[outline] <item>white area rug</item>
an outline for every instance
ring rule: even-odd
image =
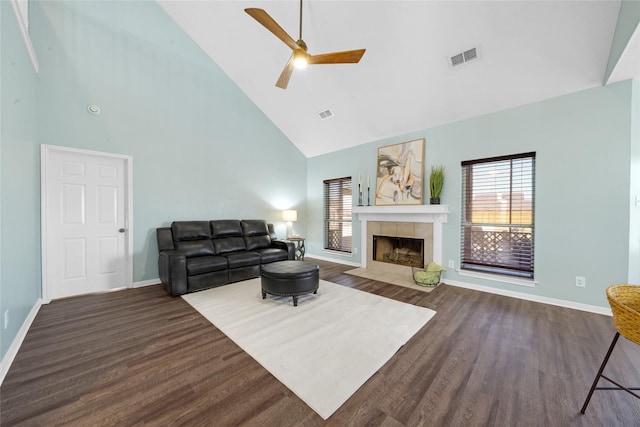
[[[291,297],[282,298],[269,295],[263,301],[259,278],[181,296],[185,300],[249,354],[323,418],[327,419],[363,384],[378,370],[419,330],[435,315],[435,311],[356,290],[321,280],[317,294],[299,296],[298,308],[293,306]]]

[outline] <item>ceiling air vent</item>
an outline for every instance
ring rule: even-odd
[[[477,58],[477,51],[475,47],[464,52],[463,53],[464,58],[465,62],[468,62],[469,61]]]
[[[327,109],[320,111],[318,114],[322,120],[324,120],[334,116],[333,112],[329,109]]]
[[[464,64],[464,57],[462,53],[456,55],[451,57],[451,65],[455,67],[456,66],[463,64]]]
[[[473,48],[460,53],[456,54],[450,57],[449,63],[451,67],[456,67],[464,64],[468,62],[473,60],[478,59],[478,55],[477,48]]]

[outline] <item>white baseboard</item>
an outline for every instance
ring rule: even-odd
[[[27,317],[23,323],[7,352],[0,363],[0,383],[1,385],[8,371],[20,348],[22,343],[42,304],[43,304],[42,299],[39,298],[35,303]]]
[[[339,264],[347,265],[355,267],[360,267],[362,263],[358,262],[355,262],[326,257],[320,255],[312,254],[307,254],[304,259],[309,258],[317,259],[325,261],[332,262]]]
[[[443,283],[454,286],[490,293],[535,302],[557,306],[611,316],[613,315],[610,308],[584,304],[575,302],[534,295],[519,292],[484,286],[443,278]]]
[[[160,284],[161,282],[159,278],[154,278],[156,279],[151,279],[142,281],[134,282],[133,284],[133,288],[138,288],[147,286]]]

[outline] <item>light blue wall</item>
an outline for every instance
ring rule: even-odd
[[[9,326],[5,330],[0,316],[0,358],[4,356],[25,319],[40,295],[40,182],[38,173],[34,173],[39,161],[39,152],[37,142],[37,75],[31,63],[10,2],[0,1],[0,85],[1,91],[0,146],[0,315],[9,309]]]
[[[421,138],[426,138],[425,175],[434,163],[443,165],[446,172],[442,203],[449,205],[448,223],[444,227],[443,261],[453,260],[459,266],[460,234],[460,161],[532,151],[536,151],[536,208],[535,277],[538,283],[535,289],[460,276],[453,270],[446,273],[448,279],[592,305],[607,306],[604,290],[610,283],[627,283],[629,252],[631,111],[632,107],[632,80],[614,85],[588,90],[530,105],[396,137],[309,159],[308,180],[308,209],[310,213],[308,225],[308,253],[335,259],[345,259],[322,251],[322,179],[367,173],[373,176],[378,146]],[[575,287],[575,276],[586,276],[588,286],[584,289]],[[354,226],[354,246],[360,246],[359,223],[356,219]],[[347,260],[360,263],[360,252]]]
[[[9,1],[2,1],[2,97],[1,266],[0,307],[11,311],[10,327],[6,331],[0,328],[2,341],[0,357],[4,357],[26,316],[41,294],[40,267],[40,143],[129,155],[133,156],[133,216],[134,282],[158,278],[155,228],[177,220],[228,218],[262,218],[275,223],[278,235],[285,236],[280,209],[296,208],[304,219],[306,188],[306,158],[164,12],[155,1],[108,1],[30,2],[30,30],[40,65],[40,74],[34,74]],[[87,113],[88,104],[97,104],[103,111],[98,117]],[[302,222],[296,224],[297,231],[306,232]]]
[[[155,228],[176,220],[230,218],[264,218],[279,225],[281,237],[285,234],[279,210],[294,207],[304,210],[301,204],[305,197],[306,158],[166,14],[155,2],[53,2],[36,2],[32,7],[34,41],[41,65],[40,80],[39,124],[42,143],[133,155],[134,282],[158,278]],[[89,115],[86,109],[88,104],[96,104],[103,110],[99,116]]]
[[[335,252],[324,252],[324,208],[323,204],[324,190],[323,180],[346,177],[352,177],[353,204],[354,208],[358,202],[358,177],[360,173],[364,181],[368,175],[373,180],[375,176],[376,154],[377,150],[370,144],[365,144],[325,155],[314,157],[308,159],[307,184],[307,231],[305,244],[308,254],[334,259],[344,263],[352,263],[359,266],[360,260],[359,250],[360,242],[360,227],[354,223],[352,241],[354,254],[347,254]],[[363,188],[364,204],[366,204],[367,197],[366,188]],[[371,193],[371,203],[373,203],[375,193]]]

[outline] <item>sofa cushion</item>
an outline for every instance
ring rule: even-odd
[[[245,237],[244,238],[246,245],[247,250],[256,250],[269,248],[271,245],[271,240],[268,235],[259,236]]]
[[[242,220],[241,224],[243,231],[246,244],[247,250],[254,250],[268,248],[271,244],[268,227],[266,221],[262,220]]]
[[[175,246],[176,250],[183,252],[187,258],[196,257],[210,256],[215,255],[213,244],[209,238],[205,240],[177,241],[175,242]]]
[[[286,250],[275,248],[265,248],[267,249],[262,249],[255,251],[260,254],[262,264],[270,263],[272,262],[288,260],[288,253]]]
[[[243,235],[242,227],[239,220],[214,220],[210,221],[212,236],[214,238],[228,237],[241,236]]]
[[[229,253],[241,251],[246,251],[246,246],[245,241],[243,237],[228,237],[224,238],[214,239],[213,242],[216,254],[223,255]]]
[[[251,236],[258,236],[269,235],[268,227],[266,221],[262,220],[242,220],[241,224],[244,236],[248,237]]]
[[[171,227],[174,241],[182,241],[206,239],[211,239],[211,231],[208,221],[174,221]]]
[[[260,265],[261,259],[260,254],[256,252],[240,252],[236,253],[229,253],[224,255],[228,260],[229,268],[235,268],[256,265]]]
[[[224,270],[228,268],[228,262],[226,257],[220,256],[201,256],[203,257],[187,258],[186,262],[187,274],[189,276]]]

